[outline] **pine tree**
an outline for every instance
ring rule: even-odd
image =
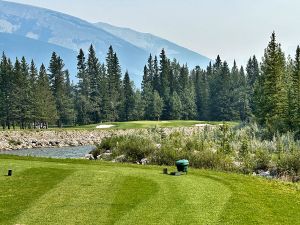
[[[160,120],[161,114],[162,116],[163,108],[164,107],[163,104],[164,104],[163,99],[162,99],[157,91],[154,91],[152,106],[153,110],[153,116],[156,120]]]
[[[260,75],[260,71],[258,63],[256,58],[255,55],[253,57],[249,59],[247,65],[246,69],[247,75],[247,90],[249,98],[249,106],[251,110],[251,114],[254,113],[255,109],[254,95],[255,87],[255,86],[258,81]]]
[[[286,69],[284,77],[285,86],[287,91],[287,102],[286,121],[287,129],[290,130],[296,130],[293,112],[295,98],[294,97],[293,84],[294,64],[294,63],[293,59],[289,56],[288,56],[286,64]]]
[[[171,95],[176,91],[178,95],[180,84],[179,86],[179,81],[181,73],[181,67],[179,63],[176,59],[174,59],[171,64],[171,68],[170,66],[172,73],[170,78],[171,80],[170,89]]]
[[[152,56],[151,53],[148,59],[148,66],[147,64],[148,72],[148,79],[151,84],[152,88],[153,87],[153,83],[155,74],[155,70],[154,61]]]
[[[2,55],[0,66],[0,112],[1,124],[4,130],[7,126],[7,128],[10,129],[12,124],[12,120],[13,120],[11,111],[13,108],[14,100],[12,97],[14,85],[13,72],[13,66],[9,58],[8,59],[4,53]]]
[[[91,110],[92,112],[92,107],[90,99],[90,76],[88,76],[87,70],[87,66],[84,53],[82,49],[81,48],[77,57],[77,75],[78,81],[76,97],[76,111],[77,117],[76,121],[81,125],[88,124],[91,122],[90,118]]]
[[[163,48],[160,54],[160,64],[159,68],[160,76],[160,88],[159,93],[164,103],[163,106],[164,106],[163,111],[162,118],[165,119],[170,119],[170,114],[169,116],[170,108],[170,66],[170,62],[166,55],[165,51]]]
[[[22,124],[21,117],[21,107],[23,95],[22,97],[23,88],[23,84],[22,83],[24,78],[23,77],[21,64],[18,58],[17,57],[14,65],[13,72],[11,78],[12,82],[11,83],[11,89],[9,99],[10,97],[10,108],[11,120],[13,128],[18,124],[20,124],[20,126],[23,130]]]
[[[300,130],[300,47],[298,46],[297,45],[295,60],[294,59],[294,64],[292,76],[292,86],[291,90],[292,108],[291,106],[292,116],[293,128],[297,130]]]
[[[2,60],[1,58],[0,65],[0,123],[4,130],[5,128],[5,98],[4,85],[5,87],[4,81],[5,83],[4,76],[5,71],[4,64],[4,60],[6,57],[4,53],[3,52]]]
[[[185,89],[188,88],[189,76],[189,71],[187,66],[185,65],[183,65],[180,70],[179,81],[179,93],[182,92],[184,92]]]
[[[264,55],[262,65],[262,76],[261,85],[263,98],[261,98],[260,106],[261,114],[259,119],[262,124],[267,125],[268,130],[273,133],[278,130],[283,132],[286,127],[286,123],[287,95],[284,83],[285,62],[285,58],[280,45],[276,41],[276,37],[274,32],[273,32],[269,43]]]
[[[80,94],[85,96],[88,97],[90,93],[90,80],[86,68],[87,70],[87,65],[84,53],[82,49],[81,48],[77,57],[77,70],[78,86],[78,90]]]
[[[183,109],[182,105],[181,100],[179,96],[176,91],[174,91],[171,98],[171,105],[170,109],[171,107],[170,115],[173,121],[174,120],[180,120],[182,115],[182,107]]]
[[[144,113],[144,119],[149,120],[151,120],[153,117],[153,110],[152,106],[153,98],[153,88],[149,73],[147,66],[145,66],[144,69],[144,73],[142,83],[142,97]]]
[[[144,116],[143,104],[142,95],[140,91],[141,90],[136,90],[135,93],[135,98],[134,96],[135,101],[134,99],[135,104],[133,112],[133,116],[134,120],[140,120],[144,119],[143,114]]]
[[[189,80],[188,85],[183,91],[180,97],[181,98],[182,106],[182,119],[187,120],[192,120],[197,118],[197,111],[196,102],[195,89],[193,84],[191,80]]]
[[[72,124],[74,120],[72,111],[73,107],[70,101],[70,94],[69,92],[70,88],[70,84],[66,83],[67,79],[66,75],[68,74],[64,69],[64,64],[62,59],[54,52],[53,53],[50,62],[49,69],[50,75],[49,73],[49,78],[51,86],[52,91],[56,102],[56,106],[58,114],[58,119],[57,123],[58,127],[62,127],[64,123],[65,124]]]
[[[37,83],[38,75],[38,71],[35,64],[33,60],[32,60],[30,65],[29,74],[30,85],[29,90],[30,108],[31,106],[30,112],[31,110],[31,120],[33,124],[34,129],[35,127],[36,122],[37,116],[36,118],[37,114],[36,101],[38,100]]]
[[[209,106],[210,110],[210,116],[212,120],[220,120],[220,112],[218,108],[219,108],[219,98],[221,94],[221,90],[223,83],[221,73],[222,75],[222,64],[223,64],[219,55],[218,55],[216,59],[214,64],[207,69],[207,72],[210,73],[209,78],[210,97],[210,102]]]
[[[124,100],[123,111],[122,116],[126,122],[127,121],[133,120],[133,117],[135,104],[134,99],[135,101],[134,94],[134,93],[128,72],[128,70],[125,74],[123,82],[123,86]]]
[[[22,57],[21,64],[21,73],[20,82],[18,82],[19,86],[17,87],[21,90],[19,90],[19,98],[20,102],[18,103],[19,105],[18,107],[20,111],[19,120],[20,118],[20,125],[21,129],[24,129],[31,126],[30,123],[32,119],[32,113],[33,115],[32,108],[31,89],[31,82],[30,84],[31,80],[29,73],[29,67],[26,61],[25,57]]]
[[[35,102],[36,114],[36,119],[38,123],[39,123],[41,128],[45,127],[48,128],[48,123],[55,123],[58,118],[58,114],[57,114],[55,98],[54,97],[51,90],[50,84],[45,66],[42,64],[40,68],[38,77],[36,83],[36,88],[37,98]]]
[[[209,85],[207,76],[207,72],[203,71],[202,72],[199,66],[195,68],[194,72],[195,76],[194,81],[195,88],[196,102],[197,109],[198,119],[203,120],[208,120],[209,116]]]
[[[231,120],[232,115],[234,114],[233,110],[234,110],[232,103],[232,101],[230,97],[232,96],[231,79],[230,71],[228,65],[226,61],[224,61],[219,79],[220,84],[219,89],[217,105],[216,109],[218,117],[217,116],[218,120],[225,121]]]
[[[74,112],[75,104],[74,96],[75,94],[74,90],[74,86],[70,81],[70,75],[68,70],[66,70],[64,71],[65,77],[65,87],[66,93],[64,101],[64,106],[63,123],[73,125],[75,122],[75,110]]]
[[[88,105],[88,108],[90,108],[90,119],[93,123],[97,123],[101,121],[100,109],[101,97],[99,83],[100,85],[101,70],[100,72],[101,66],[97,57],[96,58],[96,53],[94,48],[92,44],[89,49],[89,52],[87,62],[87,70],[86,68],[87,76],[87,80],[86,82],[89,87],[89,95],[90,105],[87,101]]]
[[[159,69],[157,56],[155,56],[154,59],[154,63],[153,67],[154,69],[153,84],[153,90],[157,90],[155,91],[160,92],[161,88],[161,84],[160,80]]]
[[[108,85],[110,81],[108,79],[106,71],[106,67],[105,64],[101,64],[100,69],[100,81],[99,85],[100,95],[100,111],[101,121],[109,121],[110,119],[108,115],[109,115],[110,111],[110,107],[109,90],[109,85]]]
[[[222,62],[219,56],[218,56],[213,66],[212,71],[212,75],[210,79],[210,100],[211,98],[210,105],[210,112],[213,120],[217,120],[224,121],[230,120],[234,113],[234,110],[232,98],[233,91],[231,74],[228,65],[226,61]]]
[[[249,121],[251,117],[252,114],[251,113],[250,100],[247,83],[245,74],[244,69],[245,68],[241,67],[239,73],[240,78],[239,79],[240,82],[239,83],[240,85],[237,90],[238,90],[237,92],[239,96],[238,102],[239,120],[245,121]]]
[[[122,97],[121,92],[121,69],[120,67],[118,58],[111,45],[110,47],[107,56],[106,60],[108,85],[108,98],[110,102],[109,101],[108,110],[108,120],[111,121],[115,121],[119,119],[121,111],[121,105],[120,103],[122,102],[120,98]]]
[[[230,115],[231,120],[246,120],[245,115],[246,117],[245,107],[244,109],[247,100],[246,98],[247,96],[245,92],[246,90],[245,76],[243,68],[242,68],[241,72],[238,68],[235,59],[234,62],[233,66],[231,70],[229,88],[229,92],[227,97],[230,99],[230,103],[229,107],[231,112]]]

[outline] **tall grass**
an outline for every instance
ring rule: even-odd
[[[104,139],[93,154],[96,156],[101,155],[104,151],[109,149],[112,153],[112,157],[123,155],[126,161],[131,162],[137,162],[146,157],[151,164],[166,165],[173,165],[176,160],[185,158],[189,160],[191,166],[198,168],[205,168],[229,171],[239,171],[246,174],[261,171],[269,171],[272,176],[297,176],[300,172],[300,144],[299,140],[295,140],[295,134],[290,132],[285,134],[278,134],[271,136],[255,124],[247,125],[241,125],[238,127],[231,127],[225,124],[217,126],[207,126],[191,133],[187,133],[182,131],[176,131],[167,135],[160,129],[150,129],[137,132],[128,136],[114,136]]]

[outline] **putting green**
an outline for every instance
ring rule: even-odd
[[[28,159],[4,156],[0,156],[0,171],[3,175],[8,167],[13,168],[13,177],[0,176],[1,187],[0,192],[0,224],[96,224],[162,224],[166,225],[171,224],[296,224],[299,219],[298,211],[300,204],[299,192],[291,187],[274,182],[245,176],[207,171],[193,170],[187,175],[177,177],[173,176],[163,175],[161,167],[150,167],[79,161],[35,159]],[[288,201],[289,206],[281,205]]]

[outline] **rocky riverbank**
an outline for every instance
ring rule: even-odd
[[[0,131],[0,150],[10,150],[25,149],[47,147],[60,147],[75,146],[94,145],[101,142],[101,140],[105,137],[113,135],[123,135],[132,134],[136,132],[148,132],[147,130],[135,129],[130,129],[126,130],[63,130],[59,130],[55,131],[51,130],[19,131]],[[188,134],[198,131],[201,128],[197,127],[192,127],[188,128],[163,128],[159,130],[167,135],[175,131],[181,131]]]

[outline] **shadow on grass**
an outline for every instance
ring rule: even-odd
[[[154,194],[158,192],[159,188],[157,184],[152,180],[139,177],[129,176],[125,176],[127,177],[122,178],[117,185],[118,190],[113,201],[111,205],[111,209],[109,211],[108,220],[105,224],[114,224],[124,216],[128,213],[136,208],[140,204],[150,199]]]

